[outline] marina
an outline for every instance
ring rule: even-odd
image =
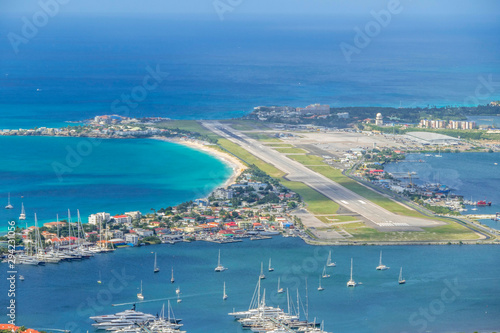
[[[214,274],[214,260],[218,255],[218,246],[208,242],[165,244],[122,249],[104,254],[98,254],[90,259],[45,266],[19,265],[18,270],[25,278],[17,296],[19,303],[19,320],[31,327],[54,327],[63,328],[71,322],[74,332],[78,329],[93,332],[92,322],[84,314],[93,312],[95,316],[125,311],[135,303],[139,312],[155,314],[169,300],[175,304],[175,313],[183,319],[183,330],[199,333],[210,331],[234,332],[242,325],[226,315],[231,312],[248,308],[260,270],[261,260],[268,260],[268,253],[273,252],[274,272],[261,282],[262,293],[266,288],[266,304],[287,310],[286,289],[295,300],[297,287],[305,305],[305,279],[310,280],[309,303],[310,322],[314,322],[314,317],[324,320],[326,331],[346,331],[372,333],[375,324],[379,331],[389,331],[395,327],[403,331],[415,329],[407,323],[409,316],[420,307],[425,307],[448,286],[458,284],[459,302],[448,304],[439,321],[431,324],[430,328],[438,331],[455,327],[462,330],[477,329],[477,324],[471,323],[460,314],[464,306],[471,315],[481,318],[482,328],[496,328],[500,307],[494,291],[499,284],[500,268],[496,264],[497,258],[488,254],[496,249],[494,245],[472,246],[384,246],[385,265],[404,268],[405,285],[398,289],[398,272],[382,273],[374,269],[374,258],[379,258],[380,246],[330,247],[315,247],[307,245],[299,238],[277,236],[265,246],[245,238],[241,243],[227,244],[221,254],[223,261],[230,269],[221,274]],[[324,291],[316,292],[318,281],[330,251],[335,254],[336,267],[327,268],[335,276],[321,281]],[[152,274],[152,260],[142,260],[152,256],[151,251],[158,253],[158,266],[163,267],[175,266],[175,284],[169,283],[171,276],[168,270]],[[40,297],[36,303],[28,301],[42,292],[46,286],[53,286],[52,299]],[[347,288],[346,284],[350,278],[351,256],[353,260],[353,272],[356,288]],[[74,289],[74,284],[80,285],[81,292],[68,298],[66,294]],[[142,279],[144,301],[136,300]],[[221,291],[225,281],[229,298],[223,300]],[[391,321],[380,320],[381,313],[390,314]],[[366,321],[356,320],[360,311],[366,314]],[[95,282],[100,270],[102,284]],[[183,295],[178,296],[176,290],[180,284]],[[49,316],[53,311],[59,313],[59,317]],[[482,303],[470,301],[479,297]],[[488,284],[476,284],[478,279]],[[422,294],[421,289],[427,290],[426,296]],[[98,308],[91,307],[97,301]],[[439,250],[440,256],[433,255]],[[277,287],[284,290],[280,294]]]

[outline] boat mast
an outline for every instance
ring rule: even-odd
[[[71,218],[70,211],[68,208],[68,235],[69,239],[68,244],[71,245]],[[70,247],[71,249],[71,246]]]
[[[308,293],[307,276],[305,279],[306,295],[306,314],[305,312],[306,317],[306,321],[308,321]]]
[[[351,264],[350,277],[351,282],[352,280],[353,266],[353,258],[351,258]]]
[[[287,301],[288,315],[290,315],[290,304],[289,291],[287,287]]]

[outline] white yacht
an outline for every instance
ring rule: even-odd
[[[137,298],[140,300],[144,300],[143,292],[142,283],[142,279],[141,281],[141,288],[139,293],[137,293]]]
[[[318,291],[323,291],[324,289],[321,284],[322,275],[321,277],[320,275],[319,280],[319,284]]]
[[[157,253],[155,252],[154,268],[154,273],[158,273],[160,270],[158,266],[157,265]]]
[[[324,266],[324,269],[322,273],[322,278],[329,278],[332,276],[329,274],[327,274],[326,270],[326,266]]]
[[[223,290],[223,300],[225,300],[229,297],[228,296],[226,293],[226,286],[224,281]]]
[[[376,270],[386,270],[390,268],[382,264],[382,251],[380,251],[380,257],[379,264],[376,268]]]
[[[115,319],[105,322],[101,322],[92,324],[96,329],[100,329],[104,330],[109,329],[116,327],[122,327],[131,326],[135,324],[133,321],[125,319]]]
[[[263,272],[263,264],[261,261],[261,271],[259,277],[259,279],[265,279],[266,277]]]
[[[400,269],[400,272],[398,280],[399,284],[405,284],[406,280],[404,278],[403,280],[402,273],[402,266]]]
[[[271,264],[271,259],[270,257],[269,262],[268,271],[270,272],[274,271],[274,269]]]
[[[331,251],[329,251],[329,253],[327,261],[326,266],[331,267],[335,267],[336,265],[336,263],[332,262],[331,257]]]
[[[351,257],[351,266],[350,275],[350,279],[347,283],[347,287],[354,287],[358,284],[353,280],[353,260]]]
[[[156,317],[152,315],[137,311],[133,310],[126,310],[115,314],[109,315],[94,316],[89,318],[99,323],[104,322],[108,322],[112,320],[121,319],[129,320],[135,323],[140,323],[151,320],[155,319]]]
[[[278,278],[278,284],[277,293],[283,293],[284,291],[282,287],[280,287],[280,278]]]
[[[11,205],[10,198],[10,191],[8,194],[8,203],[5,207],[5,209],[13,209],[13,206]]]
[[[26,216],[24,206],[22,202],[21,213],[19,217],[19,220],[25,220],[26,218]]]
[[[218,260],[218,264],[216,268],[215,267],[215,272],[222,272],[228,269],[222,265],[221,266],[220,255],[220,249],[219,251]]]

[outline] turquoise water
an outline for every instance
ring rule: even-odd
[[[471,199],[475,201],[484,200],[493,202],[491,207],[477,207],[476,211],[469,210],[463,213],[494,214],[500,211],[500,193],[498,190],[498,184],[500,184],[500,153],[442,153],[442,158],[437,158],[432,153],[430,157],[423,154],[409,154],[406,160],[424,160],[426,163],[393,163],[385,166],[385,170],[389,172],[417,172],[418,179],[413,180],[417,183],[439,183],[444,184],[453,189],[453,193],[463,195],[465,199]]]
[[[205,196],[217,186],[222,184],[232,172],[231,168],[219,160],[207,154],[181,145],[155,140],[142,139],[136,140],[115,139],[98,141],[86,138],[26,137],[0,137],[0,145],[2,149],[2,159],[0,165],[0,195],[2,207],[7,204],[7,193],[11,193],[12,210],[0,209],[0,221],[16,220],[19,215],[23,200],[26,211],[28,224],[32,224],[36,212],[39,221],[53,221],[58,213],[60,218],[66,218],[68,209],[72,210],[72,217],[76,218],[76,212],[78,208],[85,223],[89,214],[104,211],[114,214],[138,210],[145,214],[150,212],[151,208],[157,209]],[[6,224],[2,223],[2,231],[5,231]]]
[[[226,314],[234,309],[241,310],[248,308],[259,274],[261,260],[265,266],[271,256],[275,272],[265,272],[267,278],[261,283],[266,292],[268,303],[286,308],[286,296],[276,294],[277,278],[281,277],[281,287],[289,288],[294,299],[298,288],[305,306],[305,277],[308,281],[308,298],[310,319],[324,320],[326,329],[331,332],[454,332],[493,331],[497,329],[500,312],[500,267],[498,263],[498,249],[494,246],[409,246],[387,247],[365,246],[325,247],[308,246],[299,239],[277,237],[267,241],[250,241],[222,246],[204,242],[184,243],[121,249],[111,254],[101,254],[89,260],[42,267],[17,267],[26,280],[17,282],[18,323],[35,328],[71,329],[73,333],[92,331],[88,317],[94,314],[114,313],[131,307],[131,304],[119,306],[111,305],[136,302],[136,295],[142,279],[146,303],[137,303],[137,309],[156,314],[164,301],[152,301],[171,297],[176,315],[183,319],[185,330],[192,333],[219,332],[242,332],[240,325]],[[322,280],[324,292],[317,292],[318,278],[326,261],[329,248],[338,267],[328,268],[332,278]],[[353,289],[346,288],[351,257],[354,258],[354,280],[364,283]],[[222,263],[229,268],[225,273],[214,273],[219,247],[222,251]],[[376,271],[380,249],[383,249],[384,263],[391,268],[386,271]],[[153,274],[153,251],[157,251],[160,273]],[[181,289],[183,302],[178,305],[175,301],[175,289],[178,285]],[[401,265],[407,284],[398,286],[397,279]],[[112,282],[113,273],[127,276],[124,283]],[[229,300],[222,302],[222,288],[225,280]],[[170,284],[170,270],[173,265],[176,280],[175,284]],[[1,291],[6,289],[6,279],[0,281]],[[103,283],[96,284],[101,270]],[[427,311],[429,315],[426,320],[420,311]],[[1,305],[5,304],[6,298],[2,296]],[[457,284],[453,290],[448,286]]]

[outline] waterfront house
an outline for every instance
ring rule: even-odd
[[[232,230],[219,230],[218,233],[219,236],[228,237],[234,237],[234,231]]]
[[[126,243],[132,246],[137,246],[138,244],[138,240],[139,238],[137,234],[133,233],[128,233],[124,235],[124,236]]]
[[[51,239],[46,240],[47,245],[48,244],[51,244],[57,246],[64,246],[76,243],[77,239],[78,238],[71,236],[73,237],[55,237]]]

